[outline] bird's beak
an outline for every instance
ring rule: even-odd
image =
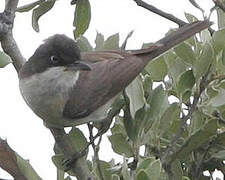
[[[90,71],[91,70],[91,66],[87,63],[83,61],[77,61],[71,64],[68,64],[66,68],[66,70],[77,71],[81,70],[84,71]]]

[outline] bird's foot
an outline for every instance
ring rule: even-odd
[[[64,171],[66,172],[73,168],[74,165],[76,161],[80,158],[81,158],[87,154],[88,147],[89,145],[86,147],[80,152],[75,153],[71,158],[66,159],[62,162],[63,168],[64,166]]]
[[[89,146],[93,144],[96,139],[101,136],[109,129],[111,122],[106,122],[108,123],[101,123],[101,125],[98,132],[95,136],[90,136],[90,140],[86,146],[82,151],[76,153],[70,158],[64,160],[62,164],[64,166],[65,170],[65,171],[69,171],[72,167],[73,168],[74,163],[80,158],[81,158],[87,154]],[[93,127],[92,125],[88,124],[89,128],[90,131]]]

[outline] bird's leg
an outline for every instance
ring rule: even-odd
[[[92,145],[96,139],[104,134],[109,128],[111,124],[113,118],[111,118],[107,117],[106,119],[101,122],[100,127],[98,132],[94,137],[92,132],[93,128],[93,125],[89,123],[88,124],[87,123],[90,134],[89,140],[90,138],[90,140],[86,146],[82,151],[76,153],[69,159],[65,159],[63,162],[63,166],[65,167],[65,171],[67,171],[71,169],[75,161],[80,158],[86,155],[87,153],[87,151],[90,145]]]
[[[83,150],[79,152],[74,154],[75,155],[71,157],[73,158],[68,159],[63,162],[63,166],[66,166],[65,171],[68,171],[72,166],[76,160],[82,157],[87,154],[87,151],[90,145],[93,144],[96,139],[104,134],[109,128],[111,124],[114,117],[118,114],[119,114],[120,110],[124,105],[124,101],[118,98],[119,99],[114,102],[115,106],[116,107],[112,107],[112,108],[109,112],[106,118],[102,121],[101,120],[100,126],[98,132],[95,136],[91,135],[92,133],[93,125],[89,123],[88,122],[88,126],[90,133],[90,140],[89,142]]]

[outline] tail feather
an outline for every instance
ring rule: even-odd
[[[154,44],[148,48],[139,50],[129,51],[134,55],[141,56],[143,60],[146,60],[146,63],[152,59],[162,54],[171,48],[182,42],[191,37],[197,33],[211,26],[213,23],[207,20],[203,21],[197,21],[193,23],[189,24],[186,25],[180,28],[176,31],[161,39]]]

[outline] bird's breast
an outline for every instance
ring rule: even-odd
[[[76,83],[79,77],[79,71],[65,71],[65,67],[52,67],[44,72],[37,74],[31,76],[26,78],[21,79],[19,83],[21,93],[24,99],[28,105],[34,112],[36,114],[44,120],[46,124],[54,124],[54,126],[64,126],[62,115],[63,109],[69,97],[69,92],[73,87]]]

